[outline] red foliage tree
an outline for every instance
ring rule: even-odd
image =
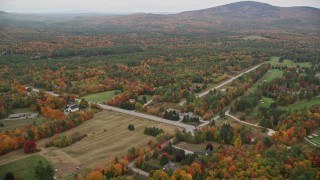
[[[24,152],[27,153],[31,153],[35,152],[36,149],[36,145],[34,141],[32,140],[26,140],[24,144]]]

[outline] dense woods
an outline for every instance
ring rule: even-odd
[[[143,14],[112,16],[107,15],[54,17],[50,15],[36,16],[0,12],[0,120],[6,119],[18,109],[26,109],[44,119],[27,124],[22,128],[0,131],[0,155],[22,148],[25,153],[33,153],[37,151],[36,146],[38,140],[54,136],[46,146],[65,147],[86,137],[86,134],[59,134],[75,127],[92,118],[100,110],[99,103],[128,110],[124,112],[149,114],[173,121],[185,129],[169,134],[163,129],[155,127],[146,127],[142,133],[140,124],[125,124],[126,133],[131,134],[139,132],[151,139],[142,147],[129,147],[126,155],[109,159],[107,164],[99,165],[91,172],[84,174],[86,170],[73,176],[80,179],[99,179],[126,178],[132,165],[149,173],[149,179],[179,179],[183,180],[202,179],[320,179],[320,150],[307,140],[319,134],[320,122],[320,106],[316,101],[303,108],[291,109],[291,107],[319,98],[320,90],[319,41],[319,10],[312,8],[281,8],[253,2],[243,2],[219,8],[215,8],[168,15]],[[39,164],[35,170],[39,179],[52,177],[54,173],[51,167],[46,168]],[[69,104],[76,104],[80,111],[69,113],[66,109]],[[186,151],[177,147],[179,143],[192,146],[191,150]],[[256,69],[236,78],[238,74],[259,65]],[[231,120],[228,112],[240,119],[235,123]],[[216,89],[220,83],[231,79],[235,80]],[[274,70],[279,74],[273,77],[265,78]],[[45,91],[51,91],[60,95],[54,96]],[[254,126],[239,125],[243,123],[248,123]],[[0,126],[5,128],[5,123],[0,122]],[[200,150],[193,153],[195,147]],[[208,121],[208,125],[201,127]]]

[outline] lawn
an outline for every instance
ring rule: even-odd
[[[313,99],[308,101],[304,101],[293,104],[286,106],[280,108],[287,111],[291,110],[292,111],[294,111],[299,110],[307,108],[314,106],[312,105],[320,104],[320,98],[315,98]]]
[[[52,154],[54,155],[59,150],[71,158],[81,163],[81,166],[88,168],[93,168],[100,163],[105,163],[113,157],[125,155],[130,147],[141,147],[146,146],[148,140],[155,139],[151,136],[145,135],[143,132],[146,127],[156,127],[164,129],[165,132],[173,133],[176,127],[157,122],[146,120],[132,116],[110,111],[103,111],[99,113],[92,119],[71,130],[62,134],[70,134],[74,132],[78,132],[82,134],[87,134],[87,137],[78,142],[60,150],[60,149],[53,148]],[[134,124],[135,130],[130,132],[127,127],[130,123]],[[60,156],[56,158],[64,158]]]
[[[261,36],[254,35],[250,35],[252,36],[247,36],[242,38],[242,39],[247,40],[265,40],[269,39]]]
[[[215,142],[207,142],[199,144],[194,144],[186,142],[181,142],[177,144],[176,145],[176,146],[184,149],[188,149],[187,150],[195,152],[196,151],[204,152],[207,144],[210,143],[212,144],[214,148],[217,148],[221,146],[230,146],[228,145],[222,144]]]
[[[270,69],[266,74],[255,83],[252,87],[254,89],[256,89],[257,88],[259,84],[266,82],[268,82],[272,80],[282,76],[283,72],[281,70],[275,69]]]
[[[4,125],[4,127],[0,127],[0,132],[3,132],[8,130],[9,131],[14,130],[16,128],[22,128],[20,129],[24,128],[25,125],[32,125],[34,121],[37,125],[38,124],[42,122],[46,121],[46,119],[42,117],[36,117],[38,118],[29,119],[13,120],[1,120],[0,123],[3,123]]]
[[[17,108],[13,110],[13,113],[30,113],[31,112],[30,108]]]
[[[34,155],[15,161],[2,165],[0,165],[0,179],[4,179],[5,174],[8,172],[12,172],[15,176],[15,178],[19,177],[22,179],[35,179],[33,171],[34,168],[38,163],[40,160],[46,166],[50,164],[50,162],[46,160],[46,159],[39,155]]]
[[[90,102],[101,103],[107,101],[111,99],[115,96],[115,92],[118,90],[111,90],[113,91],[108,91],[99,93],[91,94],[81,97],[84,98],[88,101]]]
[[[310,67],[310,62],[308,62],[296,63],[291,60],[285,59],[284,62],[280,63],[279,62],[279,57],[272,57],[270,61],[270,64],[273,66],[279,64],[281,66],[293,66],[300,65],[300,67]]]
[[[320,136],[316,137],[315,137],[311,139],[312,141],[318,144],[320,144]]]
[[[100,164],[106,164],[111,159],[117,156],[118,157],[125,155],[130,147],[145,147],[148,141],[154,139],[154,137],[143,134],[145,127],[156,127],[161,128],[166,132],[173,133],[178,127],[144,119],[124,114],[111,111],[103,111],[96,114],[94,118],[85,122],[78,126],[60,134],[70,134],[77,132],[88,135],[83,139],[75,143],[68,147],[62,148],[51,147],[45,148],[46,143],[52,140],[52,137],[37,141],[37,148],[42,150],[37,154],[41,155],[53,164],[58,171],[55,175],[60,179],[65,179],[70,177],[72,178],[75,173],[82,174],[93,169]],[[16,159],[23,158],[27,155],[21,150],[11,152],[2,156],[2,162],[9,161]],[[135,130],[130,132],[128,129],[128,124],[134,124]],[[80,168],[80,172],[75,169],[78,165]]]

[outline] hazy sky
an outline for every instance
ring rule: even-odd
[[[0,10],[10,12],[59,12],[74,11],[97,12],[113,13],[116,12],[180,12],[190,10],[195,10],[217,6],[230,3],[240,1],[238,0],[0,0]],[[258,1],[267,3],[278,6],[282,6],[286,7],[291,6],[310,6],[320,8],[320,0],[256,0]]]

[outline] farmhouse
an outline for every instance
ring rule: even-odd
[[[30,113],[20,113],[16,114],[10,114],[8,118],[9,119],[15,119],[28,118],[30,115]]]
[[[74,112],[79,111],[79,107],[75,104],[73,104],[71,105],[67,108],[68,113],[69,112]]]

